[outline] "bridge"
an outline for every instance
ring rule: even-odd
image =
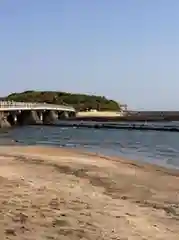
[[[55,120],[65,118],[73,117],[76,115],[76,111],[72,106],[64,105],[60,105],[44,103],[23,102],[7,101],[0,101],[0,128],[18,124],[20,125],[31,124],[50,124],[54,122]]]

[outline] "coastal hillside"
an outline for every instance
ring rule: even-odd
[[[71,105],[75,107],[77,111],[83,111],[87,109],[96,109],[102,111],[119,111],[120,107],[118,103],[113,100],[107,99],[107,98],[103,96],[99,96],[83,94],[70,93],[66,92],[48,91],[24,91],[26,92],[16,93],[10,94],[9,96],[5,97],[5,100],[21,101],[28,102],[44,102],[54,104],[58,104]]]

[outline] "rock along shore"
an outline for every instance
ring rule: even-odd
[[[179,171],[175,170],[170,170],[160,167],[140,163],[119,158],[113,158],[64,149],[46,147],[0,146],[0,160],[1,164],[0,173],[0,239],[16,239],[20,240],[29,239],[37,240],[48,239],[99,240],[120,239],[139,240],[145,239],[178,240],[179,234]]]

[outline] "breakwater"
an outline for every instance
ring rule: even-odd
[[[116,124],[115,122],[111,123],[103,122],[86,122],[78,121],[74,122],[70,121],[61,122],[59,121],[55,124],[43,124],[49,126],[67,127],[84,128],[104,129],[114,129],[131,130],[150,131],[156,131],[179,132],[179,126],[171,125],[168,124],[164,125],[165,124],[159,125],[161,124],[154,125],[146,123],[120,123]]]

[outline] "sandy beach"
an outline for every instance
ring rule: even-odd
[[[47,147],[17,146],[0,146],[0,163],[1,161],[0,173],[0,239],[19,240],[43,240],[47,239],[62,240],[76,240],[80,239],[87,240],[107,240],[111,239],[120,240],[145,240],[149,239],[172,240],[179,240],[179,171],[175,170],[171,170],[159,167],[119,158],[113,158],[66,149],[60,149]]]

